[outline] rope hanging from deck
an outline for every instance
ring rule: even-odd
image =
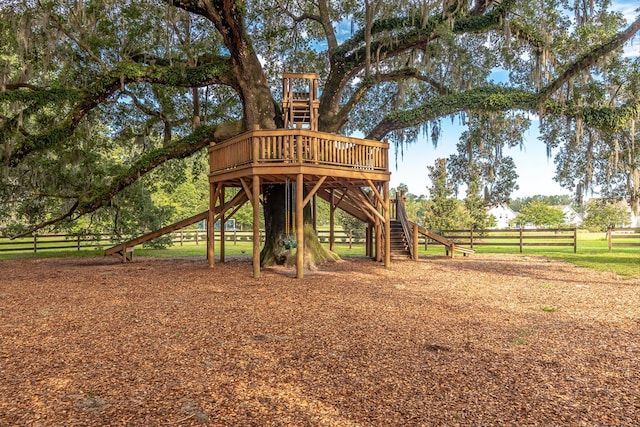
[[[296,240],[291,238],[292,207],[292,197],[294,189],[293,188],[294,185],[287,176],[285,184],[285,236],[283,240],[283,245],[286,250],[297,248],[297,244]]]

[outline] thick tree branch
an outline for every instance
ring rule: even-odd
[[[318,14],[304,13],[296,15],[292,12],[283,4],[281,0],[275,0],[280,10],[296,23],[300,23],[309,20],[319,23],[323,28],[328,45],[328,51],[330,55],[338,48],[338,43],[329,13],[329,7],[326,0],[318,0],[317,4],[318,10]]]
[[[78,206],[77,200],[66,212],[55,218],[38,224],[31,227],[27,230],[15,235],[10,236],[11,239],[14,239],[24,237],[30,235],[35,232],[42,229],[69,219],[71,218]]]
[[[230,70],[230,65],[228,61],[218,57],[218,61],[202,64],[196,67],[190,67],[176,66],[172,67],[154,66],[145,66],[135,63],[123,63],[111,71],[98,78],[91,87],[82,91],[72,109],[58,125],[40,134],[29,136],[14,148],[7,158],[0,158],[0,162],[13,167],[18,165],[26,156],[32,152],[52,147],[68,138],[73,132],[83,118],[92,110],[125,84],[136,82],[141,83],[164,84],[179,87],[198,87],[213,84],[222,84],[237,88],[237,84]],[[3,138],[13,136],[17,131],[17,125],[13,125],[13,129],[8,129]]]
[[[423,47],[438,37],[437,29],[445,23],[446,18],[439,14],[434,14],[424,24],[420,16],[415,15],[382,19],[375,21],[371,29],[371,33],[374,38],[369,48],[379,52],[379,59],[383,60],[398,55],[411,49]],[[332,56],[332,61],[336,63],[327,80],[324,91],[328,96],[322,98],[320,109],[321,116],[332,117],[339,109],[339,99],[350,79],[363,69],[366,65],[365,42],[365,29],[360,29],[347,41],[342,44]],[[504,18],[515,5],[517,0],[504,0],[489,10],[481,8],[469,15],[456,17],[452,30],[456,34],[474,33],[483,32],[500,27]],[[393,38],[388,37],[389,31],[396,31]],[[479,10],[487,12],[478,16]]]
[[[501,112],[513,110],[520,110],[573,118],[580,117],[585,125],[607,130],[620,130],[632,119],[640,113],[640,102],[623,106],[619,108],[597,107],[584,107],[569,103],[562,104],[553,100],[549,99],[541,103],[539,94],[516,89],[512,89],[499,86],[488,86],[467,91],[439,97],[431,100],[419,107],[410,110],[398,111],[389,114],[369,132],[366,138],[381,140],[390,132],[420,125],[431,120],[463,111],[488,112]]]
[[[572,64],[557,78],[541,91],[541,96],[545,98],[550,96],[562,87],[566,83],[581,72],[596,64],[599,59],[617,49],[621,47],[637,33],[640,31],[640,16],[626,29],[618,33],[607,42],[597,46],[579,58]]]
[[[203,149],[213,142],[221,142],[240,133],[243,124],[239,121],[226,123],[222,125],[206,126],[202,125],[192,132],[189,136],[157,149],[143,155],[128,168],[114,178],[110,185],[92,188],[91,192],[78,199],[67,212],[51,220],[35,225],[18,235],[11,238],[21,237],[68,219],[75,219],[83,215],[89,214],[106,205],[114,196],[152,170],[170,160],[185,158]]]
[[[501,87],[500,86],[477,88],[467,91],[439,97],[431,100],[419,107],[410,110],[398,111],[389,114],[368,133],[367,138],[382,140],[389,132],[419,125],[439,117],[450,115],[464,110],[479,111],[504,111],[514,109],[537,111],[537,96],[529,92]]]
[[[338,46],[337,38],[334,29],[330,16],[329,9],[328,0],[318,0],[318,5],[320,21],[322,25],[327,39],[328,47],[328,52],[330,59],[333,57],[333,53],[337,50]]]
[[[371,46],[372,50],[379,49],[381,59],[418,46],[424,46],[437,37],[436,29],[447,20],[440,13],[432,16],[424,24],[418,15],[388,18],[375,21],[371,29],[371,35],[375,39]],[[484,32],[488,30],[498,28],[501,24],[504,17],[516,3],[516,0],[504,0],[498,5],[482,15],[465,15],[456,17],[451,31],[456,34],[462,34]],[[360,29],[347,41],[341,45],[336,54],[344,58],[343,62],[359,68],[363,66],[365,54],[364,49],[366,35],[364,29]],[[390,31],[394,31],[394,40],[390,42],[388,35]]]
[[[333,123],[333,129],[329,130],[335,132],[344,126],[348,120],[348,116],[357,104],[371,88],[381,83],[411,79],[422,81],[429,84],[440,96],[449,94],[449,89],[445,86],[431,78],[421,75],[419,71],[413,68],[405,68],[388,73],[371,75],[364,78],[358,87],[346,103],[342,106]]]

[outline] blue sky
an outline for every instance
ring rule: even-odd
[[[450,120],[443,120],[443,131],[438,147],[434,148],[430,141],[421,140],[404,148],[404,156],[398,155],[398,168],[395,167],[395,149],[391,147],[390,157],[391,187],[396,187],[402,183],[407,185],[412,194],[429,194],[427,189],[431,184],[428,176],[427,165],[433,165],[435,158],[448,157],[455,152],[461,129],[456,123],[452,125]],[[553,179],[555,171],[555,166],[552,159],[547,158],[546,148],[545,144],[537,139],[538,135],[537,121],[532,121],[531,127],[525,135],[525,144],[522,150],[518,147],[506,150],[504,154],[513,158],[517,168],[519,189],[512,194],[512,198],[525,197],[536,195],[548,195],[571,194],[566,190],[561,188]]]
[[[457,143],[462,129],[455,120],[452,125],[451,120],[444,119],[442,123],[442,133],[437,149],[422,137],[419,141],[404,148],[404,157],[398,156],[398,168],[395,167],[395,153],[393,146],[390,153],[391,187],[396,187],[402,183],[407,185],[412,194],[429,194],[427,189],[431,184],[428,176],[427,165],[433,165],[435,158],[446,158],[455,152]],[[571,194],[568,190],[561,188],[553,179],[555,172],[555,166],[553,162],[554,150],[552,158],[548,158],[545,144],[538,139],[538,122],[532,119],[532,124],[529,130],[525,135],[525,142],[522,151],[518,148],[507,150],[504,154],[513,157],[517,169],[519,189],[512,194],[512,198],[525,197],[537,195],[550,195]],[[636,0],[613,0],[614,9],[623,13],[629,24],[638,13],[640,2]],[[640,54],[640,37],[636,36],[634,40],[626,45],[625,53],[630,56]]]

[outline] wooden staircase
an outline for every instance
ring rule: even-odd
[[[392,260],[402,260],[411,259],[411,255],[407,239],[402,225],[399,220],[390,220],[390,244],[391,248],[390,253]]]

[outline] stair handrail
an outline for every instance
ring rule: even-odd
[[[404,205],[404,193],[401,193],[396,199],[396,219],[399,220],[402,226],[410,253],[411,259],[417,259],[417,254],[414,254],[414,252],[412,228],[407,217]]]

